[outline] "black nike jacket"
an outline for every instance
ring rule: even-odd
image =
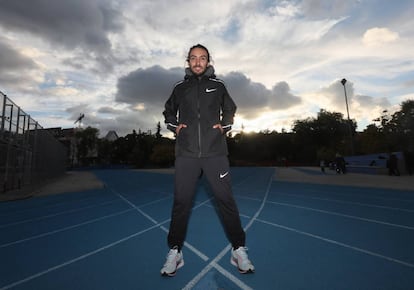
[[[171,95],[165,104],[165,109],[163,113],[165,120],[168,129],[175,133],[176,128],[180,124],[184,124],[188,126],[181,129],[176,138],[175,152],[176,156],[193,157],[210,157],[214,156],[227,155],[228,152],[225,133],[232,129],[231,128],[236,110],[236,106],[229,94],[223,82],[215,77],[213,67],[209,66],[201,77],[194,76],[188,67],[186,70],[186,75],[184,80],[176,84]],[[212,128],[216,124],[221,124],[223,128],[224,132],[223,134],[219,128]]]

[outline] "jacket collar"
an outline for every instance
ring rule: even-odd
[[[203,75],[200,76],[200,79],[205,78],[209,78],[213,77],[214,78],[215,76],[214,71],[215,73],[214,67],[211,65],[209,65]],[[188,66],[185,70],[185,79],[196,78],[196,77],[193,73],[189,67]]]

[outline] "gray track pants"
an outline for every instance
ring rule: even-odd
[[[174,200],[168,237],[168,244],[170,248],[177,246],[181,249],[185,239],[187,228],[199,177],[202,171],[207,179],[213,191],[218,208],[221,215],[221,219],[228,238],[233,247],[245,246],[245,233],[241,225],[239,212],[232,193],[231,181],[228,158],[225,156],[216,156],[218,157],[200,158],[177,157],[175,161],[175,179]]]

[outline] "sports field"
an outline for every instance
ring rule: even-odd
[[[316,169],[247,167],[231,169],[233,188],[246,232],[250,258],[256,267],[255,274],[241,275],[230,263],[230,248],[215,208],[214,199],[204,179],[200,180],[187,235],[187,242],[183,250],[185,263],[175,277],[162,277],[159,272],[168,251],[166,240],[172,203],[173,176],[171,171],[97,170],[92,173],[98,181],[95,186],[85,189],[76,184],[67,185],[68,191],[55,188],[56,194],[44,194],[31,198],[0,203],[0,290],[9,289],[100,289],[312,289],[414,289],[414,191],[411,176],[400,180],[377,176],[323,174]]]

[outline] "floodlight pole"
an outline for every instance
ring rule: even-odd
[[[351,146],[351,155],[354,155],[354,149],[353,138],[351,122],[349,114],[348,101],[345,84],[346,84],[347,81],[344,77],[341,81],[342,84],[344,88],[345,100],[346,104],[347,116],[349,130]]]

